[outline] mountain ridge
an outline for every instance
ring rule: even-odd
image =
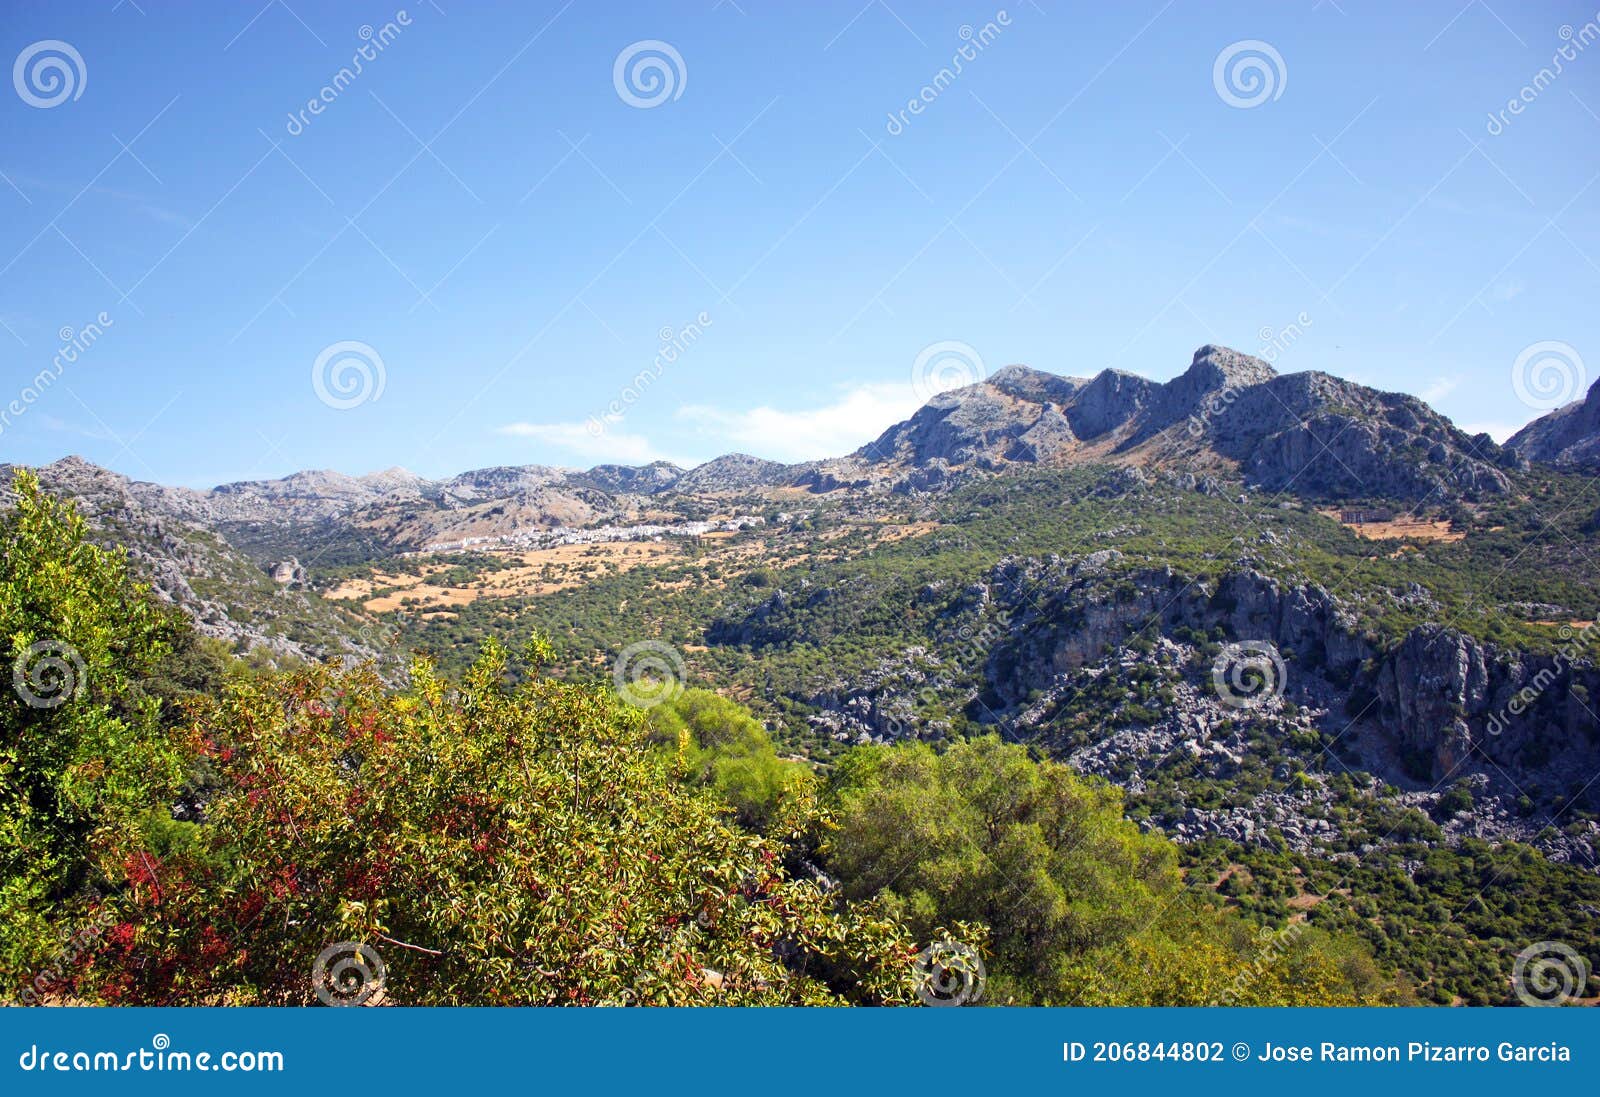
[[[1596,380],[1585,397],[1554,410],[1526,425],[1508,440],[1506,447],[1530,460],[1561,467],[1587,467],[1600,469],[1600,380]]]
[[[386,500],[455,507],[525,493],[598,491],[608,495],[653,496],[675,491],[704,494],[765,488],[935,490],[963,474],[996,472],[1015,464],[1058,465],[1092,461],[1141,465],[1200,464],[1235,473],[1272,491],[1296,484],[1301,494],[1391,496],[1398,499],[1495,495],[1508,488],[1503,473],[1523,459],[1571,464],[1573,447],[1600,453],[1600,383],[1582,400],[1528,424],[1503,448],[1486,435],[1469,436],[1418,397],[1371,388],[1318,371],[1282,375],[1264,360],[1214,343],[1196,349],[1187,370],[1164,382],[1110,367],[1090,377],[1065,376],[1014,363],[970,385],[937,393],[912,415],[850,454],[791,464],[733,452],[687,468],[661,460],[640,466],[606,463],[586,468],[539,464],[485,467],[434,480],[397,466],[356,476],[329,469],[300,470],[275,479],[237,480],[202,489],[156,486],[179,509],[215,510],[226,519],[318,521]],[[1420,461],[1403,453],[1419,443],[1427,450]],[[73,455],[47,466],[88,461]],[[1572,438],[1580,429],[1595,437]]]

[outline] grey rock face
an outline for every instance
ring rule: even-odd
[[[1583,400],[1573,402],[1542,417],[1527,425],[1507,442],[1507,448],[1530,460],[1565,467],[1600,470],[1600,380],[1597,380]]]
[[[45,490],[73,502],[96,532],[96,539],[126,551],[136,574],[150,585],[155,596],[184,610],[201,634],[229,643],[241,650],[260,650],[282,658],[314,661],[335,656],[361,661],[382,656],[381,645],[362,640],[361,621],[295,585],[305,575],[297,560],[282,561],[270,573],[243,555],[208,523],[217,520],[206,493],[132,481],[74,456],[37,469]],[[325,644],[290,638],[304,635],[309,625],[327,640]],[[9,495],[10,467],[3,467],[0,496]],[[195,587],[221,592],[214,597],[202,596]]]
[[[675,483],[674,489],[681,492],[706,493],[743,490],[786,483],[791,479],[791,466],[741,453],[732,453],[706,462],[682,474]]]
[[[1199,347],[1185,373],[1163,384],[1121,370],[1105,370],[1088,380],[1056,376],[1011,365],[980,383],[939,394],[915,414],[845,460],[828,462],[802,479],[815,490],[882,483],[907,491],[912,473],[938,461],[953,474],[966,470],[994,471],[1012,464],[1061,465],[1089,461],[1198,470],[1235,470],[1253,485],[1315,498],[1482,499],[1505,493],[1516,459],[1484,436],[1470,438],[1414,397],[1381,392],[1319,373],[1279,376],[1267,362],[1219,345]]]

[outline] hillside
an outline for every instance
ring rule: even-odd
[[[1196,351],[1187,370],[1169,382],[1157,383],[1131,373],[1106,369],[1091,379],[1061,377],[1011,365],[977,384],[935,396],[923,409],[843,461],[822,462],[804,481],[818,488],[867,487],[888,481],[901,490],[921,490],[1014,465],[1063,466],[1088,463],[1111,463],[1150,468],[1182,468],[1240,477],[1248,484],[1318,500],[1384,499],[1408,503],[1485,499],[1506,493],[1517,461],[1485,436],[1468,437],[1414,396],[1381,392],[1318,372],[1280,376],[1265,361],[1209,344]]]
[[[71,457],[38,470],[46,489],[77,502],[103,541],[128,549],[134,568],[209,635],[282,661],[379,658],[391,671],[406,650],[465,674],[485,641],[516,649],[538,630],[556,641],[558,677],[579,685],[623,681],[630,652],[646,647],[672,678],[740,701],[786,754],[828,774],[854,747],[957,743],[991,734],[1122,789],[1129,818],[1176,841],[1195,888],[1273,923],[1315,906],[1313,922],[1366,938],[1386,965],[1418,981],[1435,1000],[1495,1000],[1495,973],[1510,961],[1487,940],[1533,933],[1559,916],[1548,903],[1461,910],[1435,925],[1471,874],[1492,871],[1494,895],[1588,893],[1600,869],[1600,669],[1600,576],[1589,551],[1600,521],[1593,477],[1581,473],[1596,395],[1532,424],[1506,446],[1466,435],[1420,401],[1315,373],[1279,375],[1264,361],[1209,345],[1164,384],[1115,370],[1075,379],[1010,365],[975,385],[943,393],[851,455],[792,466],[734,453],[697,466],[491,467],[432,481],[399,469],[358,477],[317,471],[196,491],[132,481]],[[1398,942],[1379,926],[1408,926]]]
[[[1530,460],[1563,467],[1586,467],[1592,471],[1600,468],[1600,381],[1596,381],[1584,399],[1575,401],[1544,416],[1527,425],[1507,442],[1507,448]]]

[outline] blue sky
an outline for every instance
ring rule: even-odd
[[[0,459],[37,463],[75,452],[135,477],[200,486],[324,467],[357,473],[399,464],[432,477],[492,464],[704,459],[734,449],[790,461],[858,446],[920,402],[913,375],[924,347],[958,341],[990,371],[1011,362],[1082,376],[1112,366],[1168,379],[1207,341],[1258,353],[1289,326],[1298,332],[1275,356],[1280,371],[1320,369],[1424,396],[1461,424],[1504,433],[1539,413],[1516,396],[1514,363],[1534,343],[1563,343],[1568,383],[1600,377],[1600,40],[1583,48],[1514,115],[1491,119],[1596,18],[1594,4],[1259,2],[1010,5],[911,3],[472,4],[386,4],[97,2],[0,5],[0,53],[14,79],[0,94],[0,359],[13,393],[52,365],[63,337],[107,314],[102,336],[0,429]],[[670,95],[653,107],[629,105],[613,80],[618,54],[652,39],[672,46]],[[1265,42],[1269,94],[1255,107],[1230,106],[1213,79],[1218,56],[1238,41]],[[311,375],[325,348],[356,341],[381,359],[344,399],[321,400]],[[40,41],[68,42],[69,96],[43,107],[62,85],[31,85],[12,65]],[[351,63],[365,26],[387,42],[318,114],[289,120]],[[917,114],[889,120],[952,62],[966,27],[986,42]],[[662,337],[695,325],[693,344],[657,372]],[[649,386],[621,396],[643,370]]]

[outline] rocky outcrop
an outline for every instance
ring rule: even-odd
[[[596,466],[582,473],[572,473],[564,476],[564,483],[575,486],[590,486],[605,492],[631,494],[652,494],[673,489],[684,474],[684,470],[668,462],[658,461],[642,466],[628,466],[612,464]]]
[[[1078,559],[1005,560],[991,572],[983,591],[1002,606],[1008,628],[983,667],[989,701],[1001,714],[1022,714],[1068,676],[1099,663],[1140,635],[1172,637],[1225,634],[1230,640],[1269,642],[1284,658],[1286,686],[1336,704],[1344,725],[1362,724],[1376,731],[1411,779],[1438,782],[1476,773],[1515,774],[1520,792],[1547,800],[1580,792],[1600,766],[1600,669],[1589,659],[1586,630],[1566,628],[1557,655],[1535,655],[1503,649],[1438,625],[1419,626],[1394,646],[1380,646],[1361,632],[1351,611],[1317,584],[1287,585],[1247,568],[1227,573],[1212,585],[1166,569],[1120,572],[1114,549]],[[1600,804],[1600,789],[1583,790],[1588,803]],[[1183,705],[1185,712],[1203,711],[1202,698]]]
[[[304,570],[296,560],[280,561],[270,572],[245,556],[210,524],[216,520],[204,493],[132,481],[74,456],[36,469],[43,488],[74,503],[91,526],[96,540],[126,552],[136,576],[149,583],[155,596],[184,610],[201,634],[228,643],[241,651],[254,650],[282,659],[315,661],[340,655],[355,662],[383,658],[386,645],[365,620],[325,601],[303,587]],[[9,505],[10,466],[0,466],[0,505]]]
[[[1185,372],[1164,384],[1121,370],[1103,370],[1091,379],[1063,377],[1010,365],[980,383],[938,394],[908,420],[894,426],[848,458],[820,463],[797,478],[815,491],[846,487],[888,490],[934,490],[970,472],[990,473],[1014,465],[1059,465],[1094,462],[1231,472],[1262,488],[1318,499],[1480,500],[1506,493],[1517,459],[1484,436],[1469,437],[1413,396],[1381,392],[1320,373],[1279,376],[1267,362],[1222,346],[1199,347]],[[935,466],[942,470],[938,476],[916,475]]]
[[[1506,651],[1437,625],[1417,627],[1381,661],[1369,678],[1378,707],[1374,715],[1404,746],[1425,756],[1435,780],[1463,768],[1470,770],[1485,761],[1525,776],[1525,782],[1544,795],[1564,795],[1585,785],[1600,766],[1600,724],[1594,699],[1600,694],[1600,669],[1584,657],[1584,632],[1567,626],[1564,647],[1551,656]]]
[[[1530,460],[1560,467],[1600,471],[1600,381],[1596,381],[1585,398],[1555,410],[1527,425],[1507,442],[1507,448]]]
[[[676,491],[691,493],[715,493],[733,491],[741,491],[789,483],[792,479],[792,467],[740,453],[733,453],[716,458],[695,467],[682,475],[675,484]]]

